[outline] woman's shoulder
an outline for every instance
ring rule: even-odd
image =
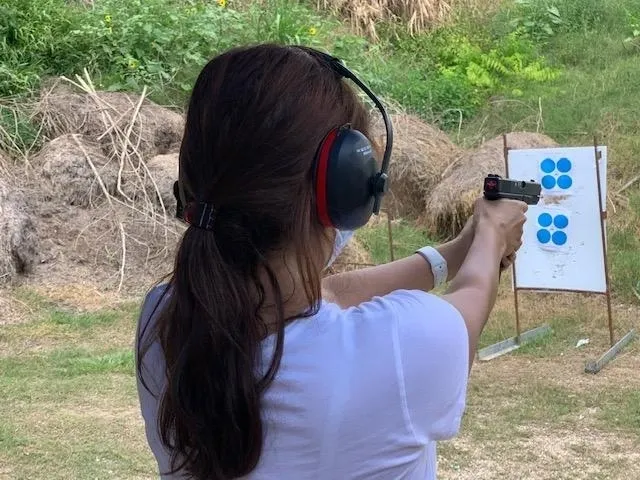
[[[468,333],[463,317],[455,307],[437,295],[419,290],[404,290],[400,289],[371,299],[356,306],[339,310],[336,320],[345,325],[361,339],[369,341],[376,337],[393,335],[399,348],[424,352],[425,348],[433,352],[446,348],[452,348],[459,352],[467,351],[468,345]]]
[[[395,317],[402,321],[418,321],[423,322],[431,320],[438,321],[446,319],[453,321],[463,322],[461,315],[453,305],[437,295],[420,290],[413,290],[399,289],[385,295],[373,297],[372,299],[357,306],[355,310],[364,314],[369,314],[373,316],[382,315],[388,318]]]
[[[143,300],[139,318],[139,323],[147,324],[155,314],[166,301],[169,297],[171,292],[169,283],[164,283],[152,287],[146,294]]]

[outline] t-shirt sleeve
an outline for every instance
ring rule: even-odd
[[[465,408],[469,368],[469,343],[466,325],[459,311],[446,301],[434,295],[420,291],[401,290],[386,296],[396,315],[396,336],[394,340],[400,380],[403,387],[407,420],[418,441],[433,441],[450,439],[458,433]]]

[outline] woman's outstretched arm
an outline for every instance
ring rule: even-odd
[[[399,289],[430,291],[434,288],[434,279],[430,265],[421,255],[415,254],[408,257],[381,265],[333,275],[326,277],[323,281],[323,295],[326,300],[336,303],[344,308],[357,305],[376,296],[382,296]],[[448,273],[447,281],[453,279],[456,275],[466,257],[474,238],[474,225],[470,219],[461,233],[454,239],[435,248],[443,256],[447,263]]]

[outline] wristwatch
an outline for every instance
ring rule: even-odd
[[[416,253],[420,255],[430,264],[434,280],[434,287],[438,287],[446,283],[448,276],[448,269],[446,260],[434,247],[426,246],[416,251]]]

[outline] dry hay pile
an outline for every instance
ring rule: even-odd
[[[61,284],[87,281],[106,289],[125,290],[130,293],[148,288],[151,283],[171,270],[174,250],[184,228],[174,217],[175,207],[171,185],[177,178],[177,155],[183,131],[182,116],[151,103],[145,96],[95,91],[89,80],[78,78],[74,89],[59,82],[43,93],[36,109],[36,116],[42,123],[45,136],[51,138],[38,153],[28,158],[29,169],[21,178],[29,207],[34,213],[37,232],[41,245],[42,258],[33,280]]]
[[[147,162],[147,166],[149,171],[149,178],[152,178],[156,184],[165,208],[170,214],[174,214],[176,206],[176,201],[173,192],[173,183],[177,180],[179,171],[178,167],[179,163],[179,153],[170,153],[168,154],[158,155],[154,157]]]
[[[32,167],[41,173],[41,188],[49,200],[58,199],[70,205],[76,205],[86,207],[106,198],[103,188],[111,195],[115,194],[118,174],[118,167],[114,161],[110,162],[96,143],[89,137],[77,134],[64,134],[47,143],[30,161]]]
[[[390,189],[383,202],[383,209],[390,213],[392,217],[417,218],[424,212],[424,203],[426,198],[440,180],[443,172],[457,158],[461,156],[463,151],[453,143],[445,133],[412,115],[400,114],[391,116],[393,124],[394,138],[392,159],[389,169]],[[384,126],[381,121],[374,125],[374,135],[379,138],[383,146],[385,139]]]
[[[427,198],[425,212],[420,220],[433,235],[450,237],[455,236],[462,228],[472,213],[475,200],[481,196],[484,176],[494,173],[505,176],[504,150],[503,136],[499,136],[484,143],[478,148],[465,153],[448,171],[444,179],[435,187]],[[507,144],[509,148],[542,148],[559,146],[554,140],[542,134],[525,132],[515,132],[507,134]]]
[[[9,186],[15,184],[15,179],[3,174],[0,178],[0,283],[7,283],[13,281],[17,275],[30,273],[38,260],[38,239],[35,231],[35,227],[22,194],[17,188]],[[0,162],[2,162],[2,154],[0,154]]]
[[[399,20],[405,23],[408,32],[412,34],[422,32],[446,20],[451,12],[451,1],[437,0],[318,0],[317,4],[319,8],[326,9],[347,19],[352,29],[358,34],[365,34],[373,40],[378,40],[376,25],[389,20]]]
[[[123,204],[112,199],[92,208],[88,208],[56,202],[35,201],[38,209],[38,234],[41,239],[42,261],[33,278],[36,283],[57,284],[78,283],[95,285],[102,291],[121,291],[134,295],[143,292],[171,270],[175,247],[185,228],[175,220],[168,217],[164,223],[161,217],[148,217]]]
[[[49,199],[58,199],[68,204],[86,207],[102,203],[106,198],[106,194],[135,202],[136,199],[150,201],[147,210],[162,206],[172,213],[175,209],[175,200],[173,196],[173,183],[178,177],[178,153],[158,155],[139,163],[140,167],[136,170],[120,168],[122,164],[116,160],[107,158],[98,144],[88,136],[77,134],[64,134],[45,144],[41,150],[30,160],[31,166],[41,173],[41,188],[49,194]]]
[[[150,102],[143,95],[115,92],[96,91],[90,83],[79,79],[78,83],[59,80],[50,87],[43,90],[34,113],[36,119],[42,123],[45,136],[52,138],[65,134],[82,134],[100,142],[106,156],[119,158],[125,154],[136,155],[147,158],[177,150],[183,134],[184,122],[182,115]]]

